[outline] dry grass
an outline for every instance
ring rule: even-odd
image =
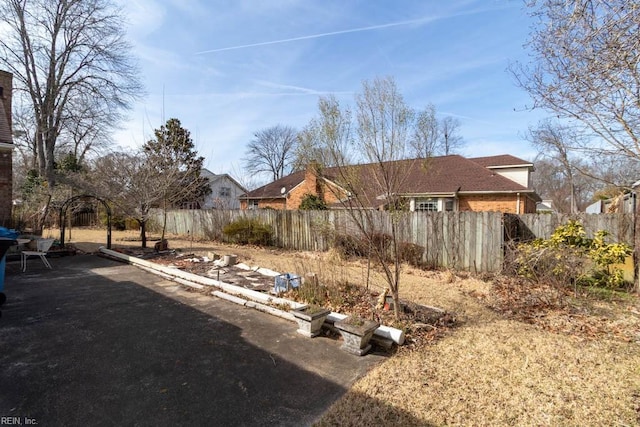
[[[320,422],[320,426],[405,425],[452,425],[591,426],[640,425],[640,303],[637,295],[623,301],[589,303],[580,314],[548,311],[543,313],[544,321],[527,323],[488,308],[494,287],[490,283],[471,278],[461,278],[449,273],[427,272],[406,267],[401,282],[401,297],[418,303],[440,307],[458,314],[463,324],[431,345],[405,347],[359,381],[328,412]],[[184,251],[198,253],[209,251],[238,254],[241,260],[281,271],[313,271],[326,276],[347,277],[352,281],[366,281],[366,265],[361,262],[344,262],[329,254],[299,253],[226,246],[215,243],[170,239],[170,247],[181,247]],[[588,325],[606,324],[625,328],[626,334],[608,334],[608,328],[592,328]],[[575,327],[568,329],[550,327],[567,316]],[[374,290],[381,290],[384,281],[374,273],[369,284]],[[74,241],[90,241],[96,238],[75,230]],[[116,233],[113,246],[132,244],[118,240]],[[104,231],[92,234],[104,240]]]

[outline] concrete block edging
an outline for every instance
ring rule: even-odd
[[[303,306],[304,304],[255,291],[173,268],[168,267],[108,249],[100,247],[99,252],[116,259],[124,261],[169,280],[200,290],[206,286],[218,288],[210,294],[219,298],[295,322],[294,316],[289,312],[270,306],[269,304],[288,306],[293,309]],[[404,332],[396,328],[380,325],[373,335],[385,340],[390,340],[399,345],[403,345],[405,338]],[[331,312],[326,320],[332,324],[347,317],[345,314]]]

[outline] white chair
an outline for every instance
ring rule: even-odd
[[[48,260],[46,258],[47,253],[50,248],[55,240],[55,239],[37,239],[37,251],[23,250],[21,253],[21,263],[22,271],[25,272],[27,265],[27,258],[30,256],[39,256],[44,264],[47,268],[51,269],[52,267]]]

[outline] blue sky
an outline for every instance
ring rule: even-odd
[[[392,75],[409,106],[419,109],[434,103],[440,117],[453,116],[461,120],[460,132],[466,142],[462,155],[479,156],[507,153],[532,160],[536,153],[523,137],[528,127],[545,116],[544,112],[526,110],[532,103],[527,94],[516,86],[506,67],[513,61],[528,61],[523,46],[528,36],[530,21],[520,0],[425,0],[407,1],[365,0],[128,0],[124,6],[130,22],[128,33],[139,61],[147,96],[135,105],[125,126],[116,136],[118,144],[125,146],[141,145],[165,119],[176,117],[190,131],[208,169],[215,173],[243,174],[242,165],[246,145],[256,131],[280,124],[300,129],[316,114],[319,95],[334,94],[343,102],[352,103],[354,93],[359,92],[363,80]]]

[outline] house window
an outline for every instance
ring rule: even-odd
[[[258,201],[256,200],[250,200],[248,203],[248,209],[253,210],[258,209]]]
[[[230,197],[231,195],[231,188],[229,187],[220,187],[219,192],[219,197]]]
[[[423,201],[416,201],[415,210],[418,211],[437,212],[438,210],[438,201],[436,200],[427,200]]]
[[[454,211],[454,200],[450,199],[446,199],[444,202],[444,210],[447,211]]]

